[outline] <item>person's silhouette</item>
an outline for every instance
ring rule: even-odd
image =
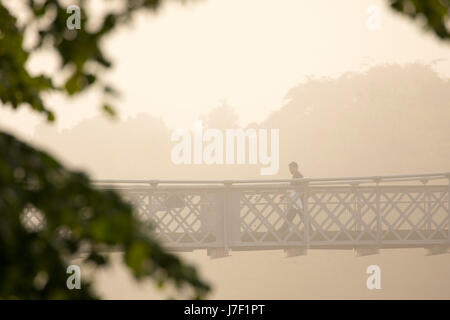
[[[297,162],[293,161],[294,162],[289,163],[289,170],[292,175],[292,179],[303,178],[303,175],[299,172],[298,167],[298,166]]]
[[[294,190],[288,190],[288,194],[290,199],[289,202],[289,208],[286,215],[286,218],[279,230],[282,232],[286,231],[289,227],[288,223],[285,222],[288,221],[292,224],[296,214],[299,214],[303,220],[303,204],[301,198],[301,194]],[[300,179],[304,177],[298,170],[298,164],[294,161],[288,164],[290,173],[292,174],[292,179]],[[292,186],[295,183],[291,182],[291,183]]]

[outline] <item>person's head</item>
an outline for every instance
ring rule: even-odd
[[[289,170],[291,174],[293,174],[297,172],[298,170],[298,164],[294,161],[290,163],[289,164]]]

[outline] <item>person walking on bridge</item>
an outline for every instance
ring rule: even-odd
[[[295,190],[290,189],[292,190],[288,190],[288,195],[290,199],[289,202],[289,208],[287,213],[286,218],[279,230],[280,232],[284,232],[289,229],[288,223],[285,222],[288,221],[292,224],[294,219],[298,213],[304,222],[303,215],[303,208],[302,197],[300,193]],[[293,161],[293,162],[289,163],[288,167],[293,179],[300,179],[305,178],[299,171],[297,162]],[[291,182],[291,185],[294,185],[294,182]]]

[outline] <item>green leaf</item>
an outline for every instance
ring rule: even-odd
[[[103,107],[103,111],[109,116],[113,118],[116,116],[115,108],[111,106],[108,104],[104,104]]]

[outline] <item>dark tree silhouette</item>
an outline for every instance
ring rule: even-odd
[[[423,18],[425,21],[425,26],[436,34],[441,39],[448,41],[450,40],[450,0],[390,0],[392,8],[401,14],[406,15],[413,19]]]
[[[68,170],[51,156],[5,133],[0,131],[0,258],[0,298],[18,298],[22,299],[39,298],[59,299],[74,298],[97,298],[90,283],[84,278],[81,290],[68,290],[66,286],[68,262],[82,249],[89,254],[83,261],[97,266],[109,265],[108,257],[101,254],[103,250],[116,249],[124,251],[124,261],[136,278],[151,277],[160,285],[169,280],[177,287],[187,286],[193,293],[194,298],[203,298],[210,288],[208,284],[199,278],[195,268],[182,262],[178,257],[165,251],[151,235],[151,228],[143,227],[133,215],[131,206],[125,202],[115,192],[95,190],[85,174]],[[58,0],[37,1],[31,0],[23,3],[29,11],[30,17],[25,25],[19,25],[13,11],[0,2],[0,101],[6,106],[16,109],[22,106],[27,106],[47,117],[48,121],[54,121],[55,116],[41,96],[50,91],[73,95],[95,85],[103,90],[106,98],[115,93],[114,89],[100,80],[101,71],[112,67],[100,47],[101,40],[116,27],[129,21],[137,10],[156,10],[160,4],[159,0],[128,1],[122,12],[108,13],[98,30],[90,31],[84,26],[87,22],[86,1],[80,0],[78,4],[81,10],[82,23],[81,29],[70,30],[65,26],[68,15]],[[59,55],[62,62],[60,70],[73,69],[72,73],[63,85],[56,86],[52,78],[31,75],[25,66],[30,55],[35,49],[51,46]],[[41,228],[27,228],[25,208],[32,208],[40,213],[43,223]],[[23,42],[25,32],[39,25],[36,46],[25,50]],[[113,115],[113,108],[105,103],[104,110]],[[43,25],[37,22],[46,19],[52,21]]]

